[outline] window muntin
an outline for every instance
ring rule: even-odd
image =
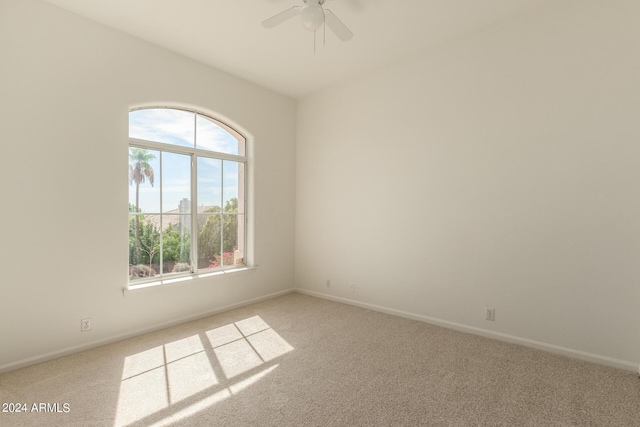
[[[246,162],[245,152],[246,140],[242,135],[225,124],[195,112],[164,107],[130,111],[129,184],[129,276],[132,283],[207,270],[231,268],[245,262],[246,233],[245,190]]]

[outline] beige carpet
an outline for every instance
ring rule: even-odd
[[[0,403],[26,403],[27,413],[0,413],[0,426],[122,426],[177,425],[200,426],[564,426],[640,426],[640,380],[635,374],[433,326],[295,293],[208,318],[0,375]]]

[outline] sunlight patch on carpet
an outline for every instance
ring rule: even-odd
[[[253,349],[246,340],[240,340],[215,348],[214,351],[219,363],[223,370],[226,378],[231,378],[255,368],[264,363],[257,353]]]
[[[188,418],[195,415],[228,398],[235,394],[237,394],[258,381],[280,366],[276,364],[257,373],[248,378],[230,386],[182,409],[151,425],[150,427],[159,427],[175,425],[177,423],[183,423]]]
[[[219,383],[207,356],[204,351],[176,361],[167,365],[168,390],[171,404],[181,401]]]
[[[288,352],[293,350],[293,347],[286,342],[283,338],[272,329],[268,329],[248,337],[247,339],[251,345],[262,359],[266,362],[274,359]]]
[[[295,349],[257,315],[249,318],[164,344],[126,357],[124,363],[117,408],[115,426],[125,426],[137,423],[159,425],[168,425],[189,417],[238,393],[254,384],[281,365],[270,362]]]

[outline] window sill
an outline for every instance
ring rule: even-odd
[[[136,292],[147,289],[160,288],[165,288],[168,286],[173,286],[193,282],[197,280],[213,277],[222,277],[230,275],[235,275],[252,271],[257,269],[258,265],[254,266],[246,266],[224,270],[219,270],[212,272],[208,272],[204,271],[184,276],[149,281],[132,285],[122,290],[123,297],[132,292]]]

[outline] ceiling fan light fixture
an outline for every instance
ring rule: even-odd
[[[317,2],[310,2],[301,10],[301,20],[303,25],[307,30],[312,31],[316,30],[321,26],[324,21],[324,12],[322,6]]]

